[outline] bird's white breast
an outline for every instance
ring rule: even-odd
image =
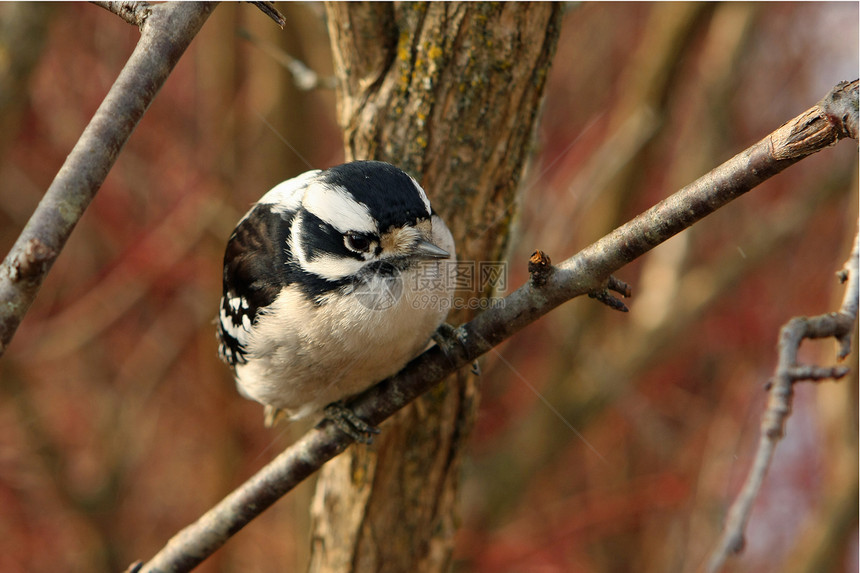
[[[363,290],[342,296],[330,296],[319,306],[308,300],[294,285],[284,288],[273,303],[260,314],[246,344],[248,363],[236,366],[237,385],[243,394],[259,402],[285,410],[291,418],[300,418],[321,410],[328,404],[359,392],[397,372],[426,346],[430,338],[448,314],[451,297],[450,285],[446,275],[451,261],[455,260],[453,240],[445,225],[434,225],[434,243],[451,253],[451,259],[423,262],[395,277],[400,283],[399,294],[391,278],[378,277]],[[389,288],[390,299],[385,298],[385,288]]]

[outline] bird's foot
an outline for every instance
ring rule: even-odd
[[[381,433],[378,428],[367,423],[356,415],[354,411],[341,402],[335,402],[328,405],[324,410],[325,417],[333,422],[337,428],[352,438],[357,442],[368,445],[373,442],[373,435]]]
[[[460,345],[466,350],[465,336],[462,330],[451,325],[443,322],[437,329],[431,337],[447,357],[450,357],[450,353],[455,345]],[[476,376],[480,376],[481,372],[477,361],[473,361],[471,370]]]
[[[281,420],[285,419],[286,415],[285,411],[269,405],[264,405],[264,426],[267,428],[271,428],[278,424]]]

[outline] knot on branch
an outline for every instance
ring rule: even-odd
[[[528,266],[528,271],[531,276],[531,281],[532,285],[539,288],[544,285],[553,271],[550,257],[540,250],[536,250],[529,259]]]
[[[32,280],[42,276],[47,273],[48,269],[57,256],[56,251],[48,246],[37,238],[31,238],[24,246],[7,264],[7,270],[10,280],[14,283]]]
[[[126,22],[136,26],[141,30],[152,12],[152,7],[147,1],[121,0],[115,1],[95,1],[94,3],[117,15]]]
[[[852,82],[843,81],[836,85],[832,91],[825,96],[818,105],[823,111],[826,118],[831,123],[838,133],[838,138],[847,138],[857,139],[858,115],[858,85],[860,81],[856,80]]]

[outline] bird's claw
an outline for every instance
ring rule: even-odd
[[[452,325],[443,322],[437,329],[431,337],[447,357],[450,357],[450,353],[454,346],[458,345],[462,346],[464,350],[467,350],[466,344],[465,335],[462,329],[453,327]],[[476,359],[472,364],[471,370],[474,375],[481,376],[481,371]]]
[[[349,436],[357,442],[367,445],[373,444],[373,434],[380,434],[380,429],[369,424],[357,416],[354,411],[340,402],[335,402],[328,405],[324,410],[324,416],[333,422],[336,427]]]

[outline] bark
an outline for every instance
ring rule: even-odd
[[[558,5],[437,3],[405,5],[332,3],[327,6],[330,33],[339,81],[338,111],[348,159],[379,159],[398,165],[418,178],[455,235],[459,261],[497,261],[504,252],[517,186],[526,161],[558,35],[561,12]],[[312,509],[314,522],[311,571],[439,571],[448,569],[456,526],[456,499],[460,457],[473,421],[478,395],[475,378],[460,373],[397,414],[372,447],[353,447],[322,469]],[[464,300],[484,295],[476,284],[471,292],[457,292]],[[456,324],[471,317],[468,312],[455,312],[448,319]]]

